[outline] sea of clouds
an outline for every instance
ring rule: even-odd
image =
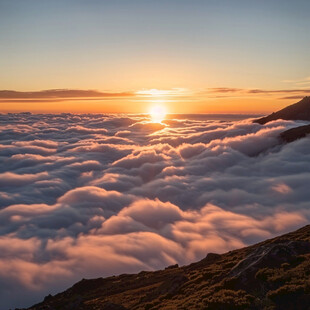
[[[208,252],[220,253],[236,248],[242,247],[292,230],[308,223],[310,218],[309,202],[310,198],[310,138],[305,138],[283,146],[277,137],[283,131],[306,123],[278,120],[263,126],[254,123],[249,119],[236,121],[226,120],[211,120],[207,117],[172,117],[161,124],[150,123],[146,115],[81,115],[63,114],[59,115],[1,114],[0,119],[0,293],[1,309],[29,306],[42,300],[45,295],[63,290],[81,279],[158,269],[176,263],[183,265],[204,258]]]

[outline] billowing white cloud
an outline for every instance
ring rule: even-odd
[[[151,124],[145,116],[87,115],[45,115],[12,114],[0,116],[0,294],[1,304],[4,308],[25,307],[41,300],[47,293],[55,293],[71,285],[82,278],[96,277],[160,268],[174,263],[185,264],[201,259],[209,252],[222,252],[247,245],[289,231],[309,222],[310,214],[308,203],[310,196],[308,185],[310,181],[310,138],[305,138],[286,145],[282,145],[278,137],[280,132],[301,125],[306,122],[275,121],[263,126],[253,123],[249,120],[233,121],[226,120],[218,121],[208,120],[205,116],[166,120],[161,124]]]

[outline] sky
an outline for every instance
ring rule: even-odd
[[[165,105],[169,113],[269,113],[297,100],[310,93],[310,44],[308,37],[310,22],[308,15],[310,4],[307,0],[290,1],[284,0],[259,1],[167,0],[137,0],[91,1],[71,0],[62,1],[30,0],[0,0],[0,112],[30,111],[35,112],[90,112],[145,113],[153,104]],[[85,92],[78,97],[71,91],[98,91],[98,96],[90,96]],[[46,90],[54,90],[48,97],[40,92]],[[55,90],[68,90],[64,96]],[[27,92],[38,92],[31,97]],[[5,90],[19,92],[8,94]]]

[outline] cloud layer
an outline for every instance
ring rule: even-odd
[[[82,278],[98,277],[153,269],[176,263],[185,264],[201,259],[209,252],[221,252],[240,247],[289,231],[309,222],[310,214],[308,203],[310,196],[308,185],[310,181],[310,139],[306,138],[287,145],[280,145],[278,138],[280,132],[306,123],[279,120],[263,126],[249,121],[209,120],[205,117],[186,117],[168,120],[160,124],[151,124],[145,116],[109,115],[51,115],[10,114],[0,116],[0,297],[3,308],[27,306],[39,301],[49,293],[55,293],[71,285]]]

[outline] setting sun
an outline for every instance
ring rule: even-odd
[[[162,122],[165,118],[166,114],[166,110],[164,106],[160,105],[154,105],[156,106],[152,106],[149,112],[152,122],[157,123],[158,123]]]
[[[285,309],[310,310],[310,193],[307,189],[310,179],[310,63],[309,58],[310,0],[236,1],[181,0],[115,1],[108,0],[76,1],[0,0],[0,224],[0,310],[13,309],[35,310],[48,309],[215,309]],[[300,227],[298,231],[283,235]]]

